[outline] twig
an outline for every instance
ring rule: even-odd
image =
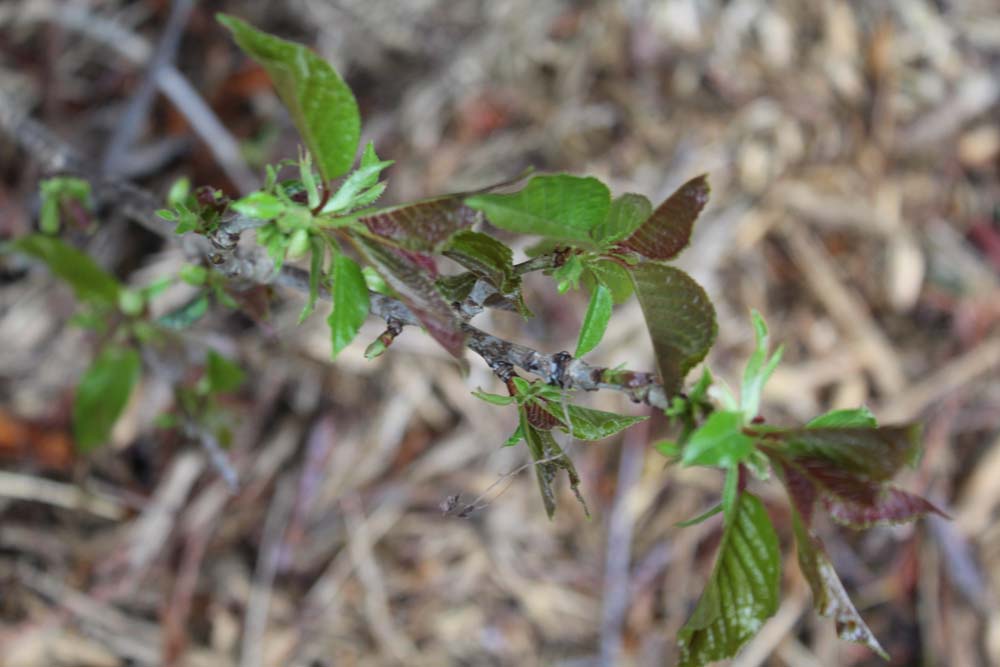
[[[204,256],[216,269],[231,278],[257,284],[276,284],[301,292],[309,292],[309,277],[307,271],[286,265],[280,272],[274,272],[274,264],[261,247],[244,253],[238,246],[240,232],[254,224],[238,215],[224,220],[210,240],[190,234],[179,237],[173,233],[172,223],[156,218],[157,199],[149,193],[128,183],[97,180],[88,174],[74,152],[37,122],[9,108],[0,93],[0,128],[47,168],[69,171],[92,183],[96,196],[107,202],[114,202],[122,212],[148,229],[167,238],[182,240]],[[669,397],[653,373],[592,366],[564,352],[545,354],[523,345],[504,340],[465,323],[466,346],[483,358],[493,370],[503,366],[516,367],[563,388],[593,391],[604,389],[625,392],[633,401],[664,409],[669,406]],[[371,313],[385,320],[404,325],[420,326],[420,322],[404,303],[385,295],[371,293]],[[519,273],[551,266],[551,259],[535,258],[519,265]],[[329,300],[329,293],[321,288],[320,297]]]

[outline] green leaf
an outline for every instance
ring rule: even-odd
[[[838,634],[841,639],[864,645],[884,659],[889,661],[889,656],[884,650],[853,604],[827,556],[820,541],[804,523],[801,517],[793,506],[792,511],[792,521],[799,564],[803,575],[812,589],[814,608],[820,615],[834,619]]]
[[[694,613],[679,633],[680,667],[700,667],[714,661],[731,657],[760,630],[763,624],[777,610],[780,578],[780,551],[777,537],[762,503],[752,494],[744,492],[737,499],[731,521],[727,522],[715,567]]]
[[[504,406],[510,405],[516,402],[516,398],[514,396],[489,393],[479,390],[471,392],[473,396],[493,405]]]
[[[597,346],[603,337],[612,313],[613,298],[610,290],[598,282],[594,287],[588,307],[581,328],[576,349],[574,353],[574,357],[580,357],[589,352]]]
[[[208,270],[203,266],[192,264],[185,264],[179,271],[178,275],[183,282],[193,286],[200,286],[205,284],[208,279]]]
[[[609,245],[619,241],[631,235],[640,225],[647,220],[652,212],[652,205],[646,197],[638,194],[626,193],[614,199],[611,203],[606,219],[601,223],[591,230],[591,236],[595,242],[601,245]]]
[[[245,381],[245,373],[241,367],[234,362],[213,350],[208,350],[206,365],[206,373],[209,391],[216,393],[227,393],[235,390]]]
[[[362,271],[356,262],[343,254],[338,254],[333,257],[331,290],[333,301],[333,307],[327,321],[331,329],[332,357],[334,358],[354,340],[368,314],[370,305],[368,291]]]
[[[557,281],[557,290],[562,295],[570,289],[577,289],[584,270],[584,264],[578,254],[572,254],[559,266],[553,270],[552,275],[553,279]]]
[[[362,270],[368,290],[382,294],[392,296],[392,291],[380,274],[373,268],[369,266],[362,267]]]
[[[690,276],[676,268],[650,263],[641,263],[631,269],[633,281],[652,341],[662,382],[668,395],[680,390],[683,380],[689,370],[704,358],[715,340],[717,329],[714,307],[702,288]]]
[[[117,306],[121,286],[116,279],[102,269],[87,255],[55,238],[40,234],[34,234],[15,239],[3,245],[4,249],[27,255],[44,262],[53,274],[70,285],[79,300],[94,304]]]
[[[309,240],[311,248],[309,283],[309,293],[307,302],[300,314],[297,324],[302,324],[313,312],[318,295],[320,282],[323,276],[323,271],[325,259],[326,247],[320,237],[316,235],[310,235]]]
[[[357,208],[359,200],[366,189],[371,187],[377,180],[380,173],[387,167],[392,165],[394,161],[379,161],[372,164],[362,166],[346,178],[338,190],[322,208],[322,213],[334,213]]]
[[[652,446],[658,453],[667,458],[672,459],[678,457],[681,452],[681,447],[676,441],[665,439],[655,442]]]
[[[469,206],[483,212],[492,224],[505,230],[591,245],[591,230],[606,219],[610,206],[610,193],[607,187],[595,178],[558,174],[533,177],[522,190],[509,194],[478,194],[465,199]]]
[[[263,192],[255,192],[232,203],[231,208],[242,215],[259,220],[271,220],[276,218],[284,212],[286,207],[282,201],[273,195]]]
[[[358,246],[365,254],[368,260],[378,268],[383,277],[426,328],[429,334],[453,356],[461,358],[464,348],[464,334],[462,330],[462,322],[447,303],[426,270],[409,257],[393,249],[363,237],[357,237]]]
[[[526,408],[521,408],[520,413],[520,428],[523,433],[529,450],[533,459],[535,471],[543,501],[548,517],[552,519],[556,506],[556,499],[553,483],[559,470],[565,470],[570,481],[571,487],[586,510],[586,506],[578,490],[579,477],[572,462],[554,439],[550,431],[537,429],[530,424]]]
[[[917,424],[874,428],[840,427],[790,429],[769,433],[768,447],[788,459],[807,462],[810,468],[820,469],[825,467],[841,475],[846,474],[861,476],[865,479],[880,482],[888,481],[906,465],[915,465],[920,455],[920,428]]]
[[[519,423],[514,432],[507,439],[501,447],[508,447],[515,446],[521,441],[525,439],[525,435],[523,430],[521,424]]]
[[[477,276],[486,280],[502,294],[507,294],[517,289],[520,283],[520,278],[514,271],[512,250],[501,242],[485,234],[463,229],[452,236],[443,250],[443,254],[457,262]]]
[[[639,228],[620,245],[647,258],[660,261],[673,259],[687,246],[690,241],[694,223],[708,200],[710,189],[705,175],[701,175],[687,182],[659,206]]]
[[[855,409],[848,409],[834,410],[815,418],[806,424],[806,428],[874,428],[878,426],[876,418],[866,406]]]
[[[231,31],[238,45],[267,71],[279,95],[289,112],[306,145],[315,158],[320,172],[326,182],[345,174],[353,163],[360,136],[360,117],[356,101],[351,91],[334,69],[308,48],[267,34],[234,17],[218,14],[217,19]]]
[[[691,519],[676,523],[674,527],[688,527],[697,525],[722,512],[723,508],[722,504],[718,504],[707,510],[701,514]]]
[[[139,353],[135,349],[106,346],[83,375],[77,387],[73,407],[73,431],[79,449],[85,453],[106,442],[112,429],[125,407],[133,388],[140,376],[141,364]]]
[[[180,307],[158,318],[157,322],[161,325],[169,329],[180,330],[186,329],[202,318],[206,313],[208,308],[209,302],[207,293],[202,292]]]
[[[727,468],[743,462],[754,449],[755,439],[742,433],[743,423],[743,416],[740,412],[719,411],[711,414],[703,424],[692,433],[683,451],[682,462],[685,466],[699,465],[704,466],[717,466]]]
[[[358,217],[357,221],[364,225],[375,235],[391,241],[393,245],[412,251],[427,252],[438,252],[445,243],[458,231],[469,228],[478,220],[478,214],[472,209],[465,205],[458,195],[448,195],[423,201],[377,210],[376,212]]]
[[[175,180],[172,184],[166,196],[166,201],[171,207],[175,207],[185,202],[190,194],[191,190],[191,185],[190,180],[186,177],[182,177]]]
[[[761,395],[765,384],[780,361],[783,350],[780,346],[770,358],[768,358],[769,338],[767,326],[760,314],[756,311],[752,311],[752,321],[755,332],[755,348],[746,365],[740,397],[741,405],[747,421],[752,421],[759,413]]]
[[[539,403],[551,416],[559,420],[559,427],[576,438],[583,440],[597,440],[609,437],[639,422],[646,420],[647,416],[629,416],[572,405],[566,405],[553,401],[544,400]],[[568,429],[564,422],[568,417],[569,421]]]
[[[622,304],[631,297],[634,291],[632,280],[628,271],[622,266],[614,261],[597,258],[589,258],[584,261],[585,270],[583,277],[585,286],[594,282],[602,284],[611,291],[614,304]]]

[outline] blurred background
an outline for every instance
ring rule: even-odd
[[[897,665],[1000,665],[1000,305],[1000,12],[994,0],[801,1],[633,0],[618,2],[291,0],[287,2],[154,0],[4,0],[0,5],[0,104],[28,111],[100,169],[162,194],[181,176],[237,194],[257,186],[264,164],[295,155],[298,140],[263,71],[242,56],[212,15],[227,11],[271,32],[312,45],[344,74],[363,110],[364,134],[390,160],[388,203],[480,186],[527,168],[590,174],[659,202],[690,177],[707,171],[714,194],[681,261],[716,301],[721,333],[708,365],[734,386],[752,343],[749,309],[762,311],[786,357],[766,389],[764,414],[775,423],[800,423],[829,408],[868,405],[883,422],[918,420],[925,424],[925,456],[899,483],[941,505],[953,518],[858,533],[824,523],[818,531],[857,606]],[[299,295],[275,292],[267,319],[217,306],[186,335],[241,361],[250,379],[225,405],[235,422],[230,457],[245,483],[234,496],[196,445],[154,425],[171,400],[170,369],[149,370],[107,448],[77,456],[68,425],[74,387],[99,342],[71,323],[73,294],[44,271],[0,265],[0,664],[7,666],[242,665],[665,665],[676,658],[675,641],[708,576],[721,532],[720,517],[687,529],[674,526],[716,503],[723,479],[712,471],[668,467],[647,445],[665,432],[655,419],[605,442],[569,444],[593,516],[589,521],[566,488],[554,521],[547,520],[523,448],[500,448],[515,425],[515,411],[478,402],[469,391],[501,389],[477,357],[466,374],[422,333],[408,329],[383,357],[368,363],[361,351],[382,329],[375,320],[333,365],[323,312],[298,328]],[[777,484],[758,485],[787,553],[781,608],[733,665],[882,665],[864,648],[838,641],[832,622],[817,617],[795,561],[788,511]],[[559,299],[550,280],[537,274],[526,282],[533,321],[484,312],[476,326],[545,351],[572,349],[586,302],[582,293]],[[180,250],[124,221],[112,205],[87,249],[133,286],[178,271]],[[22,236],[36,227],[39,165],[0,134],[0,236]],[[651,370],[652,358],[638,305],[619,307],[593,362]],[[619,395],[587,396],[593,407],[643,414]]]

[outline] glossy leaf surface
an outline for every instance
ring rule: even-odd
[[[315,160],[323,178],[328,181],[344,174],[353,164],[360,136],[360,116],[354,95],[334,68],[308,48],[261,32],[237,18],[220,14],[217,19],[231,31],[237,44],[266,70],[304,141]]]
[[[714,307],[703,289],[689,276],[677,268],[651,263],[641,263],[631,269],[634,285],[652,341],[662,383],[669,394],[679,391],[683,380],[689,370],[704,358],[714,342],[717,330]]]

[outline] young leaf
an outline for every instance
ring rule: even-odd
[[[51,272],[70,285],[79,300],[99,305],[117,306],[121,286],[116,279],[102,269],[87,255],[55,238],[39,234],[34,234],[15,239],[3,245],[3,249],[28,255],[45,263]]]
[[[507,439],[501,447],[509,447],[517,445],[520,442],[525,439],[525,435],[523,430],[521,424],[519,423],[514,432]]]
[[[687,274],[676,268],[650,263],[641,263],[631,269],[633,281],[652,341],[658,367],[664,387],[669,394],[679,391],[683,380],[689,370],[704,358],[716,338],[717,328],[714,307],[702,288]]]
[[[565,405],[552,401],[541,401],[541,406],[553,417],[560,421],[556,426],[569,433],[574,437],[583,440],[597,440],[609,437],[649,417],[643,416],[630,416],[597,410],[574,405]],[[568,428],[563,422],[568,418],[569,422]]]
[[[717,504],[694,518],[684,521],[676,523],[674,527],[690,527],[702,523],[708,519],[722,512],[723,508],[723,504]]]
[[[247,217],[262,220],[271,220],[281,215],[285,209],[285,204],[278,198],[273,195],[263,192],[255,192],[232,203],[231,208],[238,213]]]
[[[245,380],[245,373],[237,364],[213,350],[209,350],[207,355],[206,372],[209,390],[214,393],[225,393],[235,391]]]
[[[81,378],[77,387],[73,407],[73,431],[79,449],[85,453],[106,442],[114,425],[127,403],[134,386],[139,379],[141,364],[139,353],[135,349],[109,346],[104,348]]]
[[[461,321],[444,299],[427,272],[409,257],[393,249],[363,237],[357,237],[358,246],[365,254],[369,261],[379,269],[383,277],[427,329],[428,333],[451,354],[456,357],[461,357],[464,347],[464,335]]]
[[[309,294],[306,304],[301,312],[298,320],[298,324],[302,324],[313,312],[318,295],[320,281],[323,276],[323,271],[325,259],[326,249],[322,239],[317,235],[309,235],[309,243],[311,248],[309,282]]]
[[[364,165],[346,178],[338,190],[322,209],[322,213],[338,212],[358,207],[358,200],[364,190],[374,184],[372,181],[376,181],[381,171],[392,165],[394,161],[380,161],[373,164]]]
[[[768,358],[769,335],[766,323],[757,311],[752,311],[752,321],[755,332],[755,348],[746,365],[740,397],[743,410],[745,417],[748,422],[756,418],[758,414],[763,387],[780,361],[782,354],[782,347],[778,348],[772,356]]]
[[[158,318],[157,322],[168,329],[181,330],[188,328],[204,316],[208,309],[209,301],[207,293],[201,292],[192,299],[178,308]]]
[[[606,219],[610,204],[610,193],[607,187],[597,179],[590,177],[583,178],[564,174],[533,177],[522,190],[509,194],[497,194],[489,193],[473,195],[465,200],[467,205],[484,213],[492,224],[502,229],[522,233],[538,235],[549,238],[592,245],[590,231]]]
[[[478,214],[463,203],[458,195],[448,195],[432,199],[383,209],[356,219],[376,235],[390,240],[393,244],[408,250],[423,252],[436,252],[458,231],[469,228],[478,220]]]
[[[553,270],[552,275],[553,279],[557,282],[557,289],[560,294],[563,294],[569,290],[578,288],[580,280],[583,274],[584,266],[579,254],[571,254],[562,264]]]
[[[516,402],[515,396],[496,394],[490,393],[479,390],[472,392],[473,396],[493,405],[504,406],[510,405]]]
[[[514,272],[512,259],[514,255],[509,247],[488,235],[468,230],[462,230],[452,236],[443,250],[444,255],[454,260],[479,277],[483,278],[496,288],[501,294],[506,294],[518,288],[521,278]]]
[[[589,352],[602,340],[612,313],[613,298],[609,289],[599,282],[594,286],[589,305],[583,320],[576,349],[574,353],[574,357],[580,357]]]
[[[854,409],[834,410],[815,418],[806,424],[805,428],[874,428],[878,426],[876,418],[867,407]]]
[[[778,540],[766,511],[760,501],[750,493],[744,492],[737,497],[731,518],[726,524],[715,567],[693,614],[679,633],[680,667],[700,667],[714,661],[732,657],[752,637],[757,633],[763,624],[777,610],[780,578],[780,553]]]
[[[652,211],[652,205],[646,197],[638,194],[627,193],[614,199],[611,203],[606,219],[591,230],[591,236],[596,243],[606,246],[619,241],[629,236],[644,222],[648,219]]]
[[[237,44],[266,70],[309,150],[315,158],[322,177],[327,182],[346,173],[353,163],[360,136],[360,118],[356,101],[350,89],[331,66],[306,47],[263,33],[235,17],[219,14],[217,19],[231,31]]]
[[[520,429],[523,433],[534,463],[535,471],[543,501],[548,517],[552,519],[556,506],[556,496],[552,486],[559,469],[565,470],[570,481],[571,488],[583,504],[583,500],[578,490],[579,477],[572,462],[554,439],[550,431],[536,429],[529,421],[526,408],[521,408],[520,413]]]
[[[652,444],[653,448],[660,454],[669,459],[677,458],[681,453],[681,449],[678,443],[672,440],[665,439]]]
[[[711,414],[705,422],[691,434],[690,438],[683,451],[682,462],[685,466],[699,465],[704,466],[716,466],[728,468],[744,461],[754,449],[755,440],[742,432],[743,424],[743,416],[740,412],[720,411]]]
[[[652,260],[670,260],[677,256],[689,243],[694,223],[708,200],[710,189],[705,174],[689,180],[658,207],[639,228],[620,245]]]
[[[343,254],[338,254],[333,257],[332,270],[332,289],[333,307],[327,321],[331,329],[332,357],[334,358],[353,341],[366,318],[370,307],[368,291],[362,271],[355,261]]]
[[[604,285],[611,293],[614,304],[622,304],[630,298],[634,290],[632,280],[628,271],[622,266],[616,262],[609,260],[597,258],[589,258],[583,262],[585,270],[582,277],[585,285],[591,288],[594,282]]]

